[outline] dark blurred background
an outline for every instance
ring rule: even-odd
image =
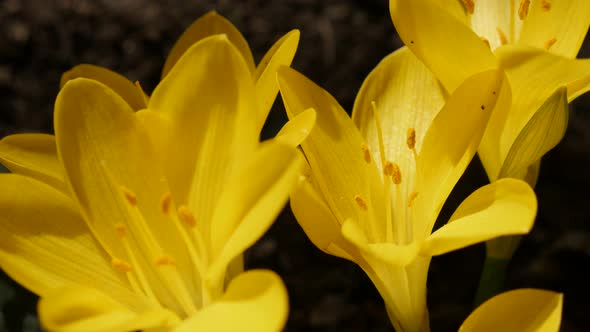
[[[156,86],[165,57],[174,42],[192,21],[210,10],[216,10],[235,24],[249,41],[256,60],[283,34],[294,28],[301,29],[301,41],[293,66],[329,91],[350,111],[357,91],[364,78],[380,59],[401,45],[389,17],[387,0],[276,0],[163,1],[133,0],[0,0],[0,137],[17,132],[52,132],[53,101],[58,91],[61,73],[79,63],[89,63],[104,66],[140,82],[148,93]],[[588,206],[590,195],[590,97],[582,96],[571,107],[570,127],[564,141],[544,159],[538,185],[539,213],[534,230],[523,242],[510,267],[507,283],[508,288],[537,287],[563,292],[565,296],[562,331],[586,331],[590,294],[590,242]],[[283,277],[290,295],[291,308],[287,331],[392,331],[382,301],[371,283],[361,270],[351,263],[323,254],[308,241],[287,209],[266,236],[246,254],[247,268],[263,267],[273,269]],[[428,294],[432,331],[455,331],[469,313],[484,255],[483,244],[433,259],[429,275]],[[37,298],[3,275],[0,279],[0,331],[39,331],[34,313]],[[444,207],[441,219],[446,220],[460,201],[487,181],[478,159],[474,161]],[[274,135],[286,118],[279,97],[262,136]],[[586,45],[579,57],[590,57],[590,51]]]

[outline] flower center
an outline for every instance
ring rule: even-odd
[[[115,231],[124,249],[123,257],[112,257],[112,267],[126,275],[132,288],[138,293],[144,295],[155,304],[173,310],[182,317],[194,315],[198,309],[209,302],[211,296],[201,277],[205,276],[206,252],[202,236],[198,229],[196,219],[188,207],[181,205],[176,211],[171,193],[165,193],[160,200],[160,210],[169,220],[171,225],[180,235],[188,254],[192,266],[186,267],[182,272],[176,264],[186,262],[186,259],[179,259],[166,252],[159,240],[150,228],[138,204],[138,199],[134,192],[124,186],[120,186],[120,191],[128,209],[128,216],[125,220],[125,224],[119,222],[115,226]],[[201,290],[195,289],[194,281],[201,281]]]

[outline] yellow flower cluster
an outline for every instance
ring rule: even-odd
[[[41,297],[38,308],[41,325],[49,331],[281,331],[288,315],[287,291],[279,276],[268,270],[244,271],[243,253],[265,233],[289,198],[296,219],[310,239],[321,251],[352,261],[364,270],[383,298],[392,326],[399,332],[430,332],[425,285],[432,257],[488,240],[488,257],[509,261],[520,237],[531,231],[538,208],[534,191],[541,158],[562,139],[568,122],[568,102],[590,89],[590,60],[575,59],[590,22],[590,1],[482,1],[390,0],[391,19],[406,46],[385,57],[368,76],[357,95],[351,117],[328,92],[289,67],[299,43],[299,31],[293,30],[278,40],[256,66],[247,41],[231,23],[213,11],[198,19],[180,37],[166,58],[161,81],[150,96],[139,85],[112,71],[92,65],[80,65],[63,74],[54,114],[55,135],[17,134],[0,140],[0,162],[13,173],[0,175],[0,267],[15,280]],[[480,305],[465,321],[459,331],[558,331],[561,318],[562,294],[542,290],[524,289],[503,293]],[[480,156],[491,183],[467,196],[444,226],[432,231],[443,205],[476,152]],[[260,143],[260,132],[279,90],[290,119],[276,137]]]

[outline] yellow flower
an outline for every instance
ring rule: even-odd
[[[402,40],[412,51],[434,74],[448,93],[452,93],[466,78],[477,72],[499,66],[507,73],[508,83],[502,89],[502,95],[483,138],[478,152],[490,180],[506,177],[514,177],[524,179],[532,185],[536,184],[541,158],[561,140],[567,127],[568,115],[567,103],[590,89],[590,60],[575,60],[590,23],[590,2],[585,0],[559,1],[544,0],[496,1],[442,1],[426,0],[414,1],[390,0],[390,11],[393,22]]]
[[[484,303],[473,312],[463,323],[458,332],[480,332],[495,331],[518,332],[524,331],[539,332],[558,332],[560,327],[563,298],[562,294],[549,291],[534,289],[520,289],[509,291],[496,296]]]
[[[285,202],[303,163],[293,146],[309,131],[308,124],[313,123],[313,113],[307,113],[305,120],[290,124],[284,133],[286,144],[279,139],[259,144],[261,104],[248,63],[228,35],[215,35],[200,40],[186,50],[156,88],[145,108],[136,112],[129,101],[108,86],[93,79],[79,78],[68,80],[59,93],[55,106],[55,135],[14,135],[1,140],[2,162],[16,174],[1,174],[0,215],[0,266],[12,278],[40,296],[39,314],[42,325],[50,331],[186,331],[200,329],[210,331],[244,330],[249,331],[279,331],[285,323],[287,314],[287,294],[280,278],[270,271],[251,271],[242,273],[242,253],[268,229]]]
[[[316,125],[301,146],[310,166],[291,198],[291,206],[298,221],[312,242],[323,251],[355,262],[368,274],[385,301],[390,318],[397,331],[428,331],[428,318],[426,304],[426,276],[431,257],[503,235],[527,233],[531,228],[536,211],[536,198],[531,188],[523,181],[511,179],[497,181],[476,191],[460,205],[448,223],[432,233],[434,223],[448,195],[474,155],[496,100],[504,75],[495,69],[473,75],[444,102],[443,93],[433,76],[405,47],[384,59],[367,78],[356,99],[352,121],[332,96],[299,73],[287,67],[280,68],[278,74],[280,91],[290,118],[311,107],[317,111]]]

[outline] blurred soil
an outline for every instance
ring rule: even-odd
[[[364,78],[380,59],[401,45],[389,17],[386,0],[357,1],[347,0],[243,0],[196,1],[98,0],[1,0],[0,5],[0,136],[21,132],[52,132],[53,101],[58,91],[60,74],[79,63],[97,64],[117,71],[133,80],[139,80],[148,92],[157,84],[165,56],[175,40],[191,22],[209,10],[216,10],[231,20],[245,35],[257,60],[283,34],[294,28],[301,29],[300,46],[293,66],[332,93],[347,110],[351,110],[355,95]],[[525,238],[510,268],[507,287],[540,287],[563,292],[565,297],[562,331],[587,331],[587,315],[589,311],[590,218],[587,210],[590,194],[590,97],[582,96],[572,106],[569,130],[564,140],[543,162],[537,191],[539,198],[539,215],[533,232]],[[265,237],[248,252],[246,259],[247,268],[272,268],[284,278],[290,295],[291,307],[287,331],[392,331],[380,296],[361,270],[349,262],[323,254],[308,241],[287,209]],[[436,258],[431,265],[428,283],[428,293],[432,331],[454,331],[468,314],[482,263],[484,248],[480,245]],[[36,330],[34,316],[36,297],[4,277],[9,289],[0,288],[0,300],[8,298],[2,310],[6,331]],[[461,200],[487,181],[481,166],[475,159],[443,210],[443,219],[447,218]],[[285,120],[283,105],[278,100],[271,114],[263,136],[273,135]],[[587,47],[582,52],[583,57],[590,57]]]

